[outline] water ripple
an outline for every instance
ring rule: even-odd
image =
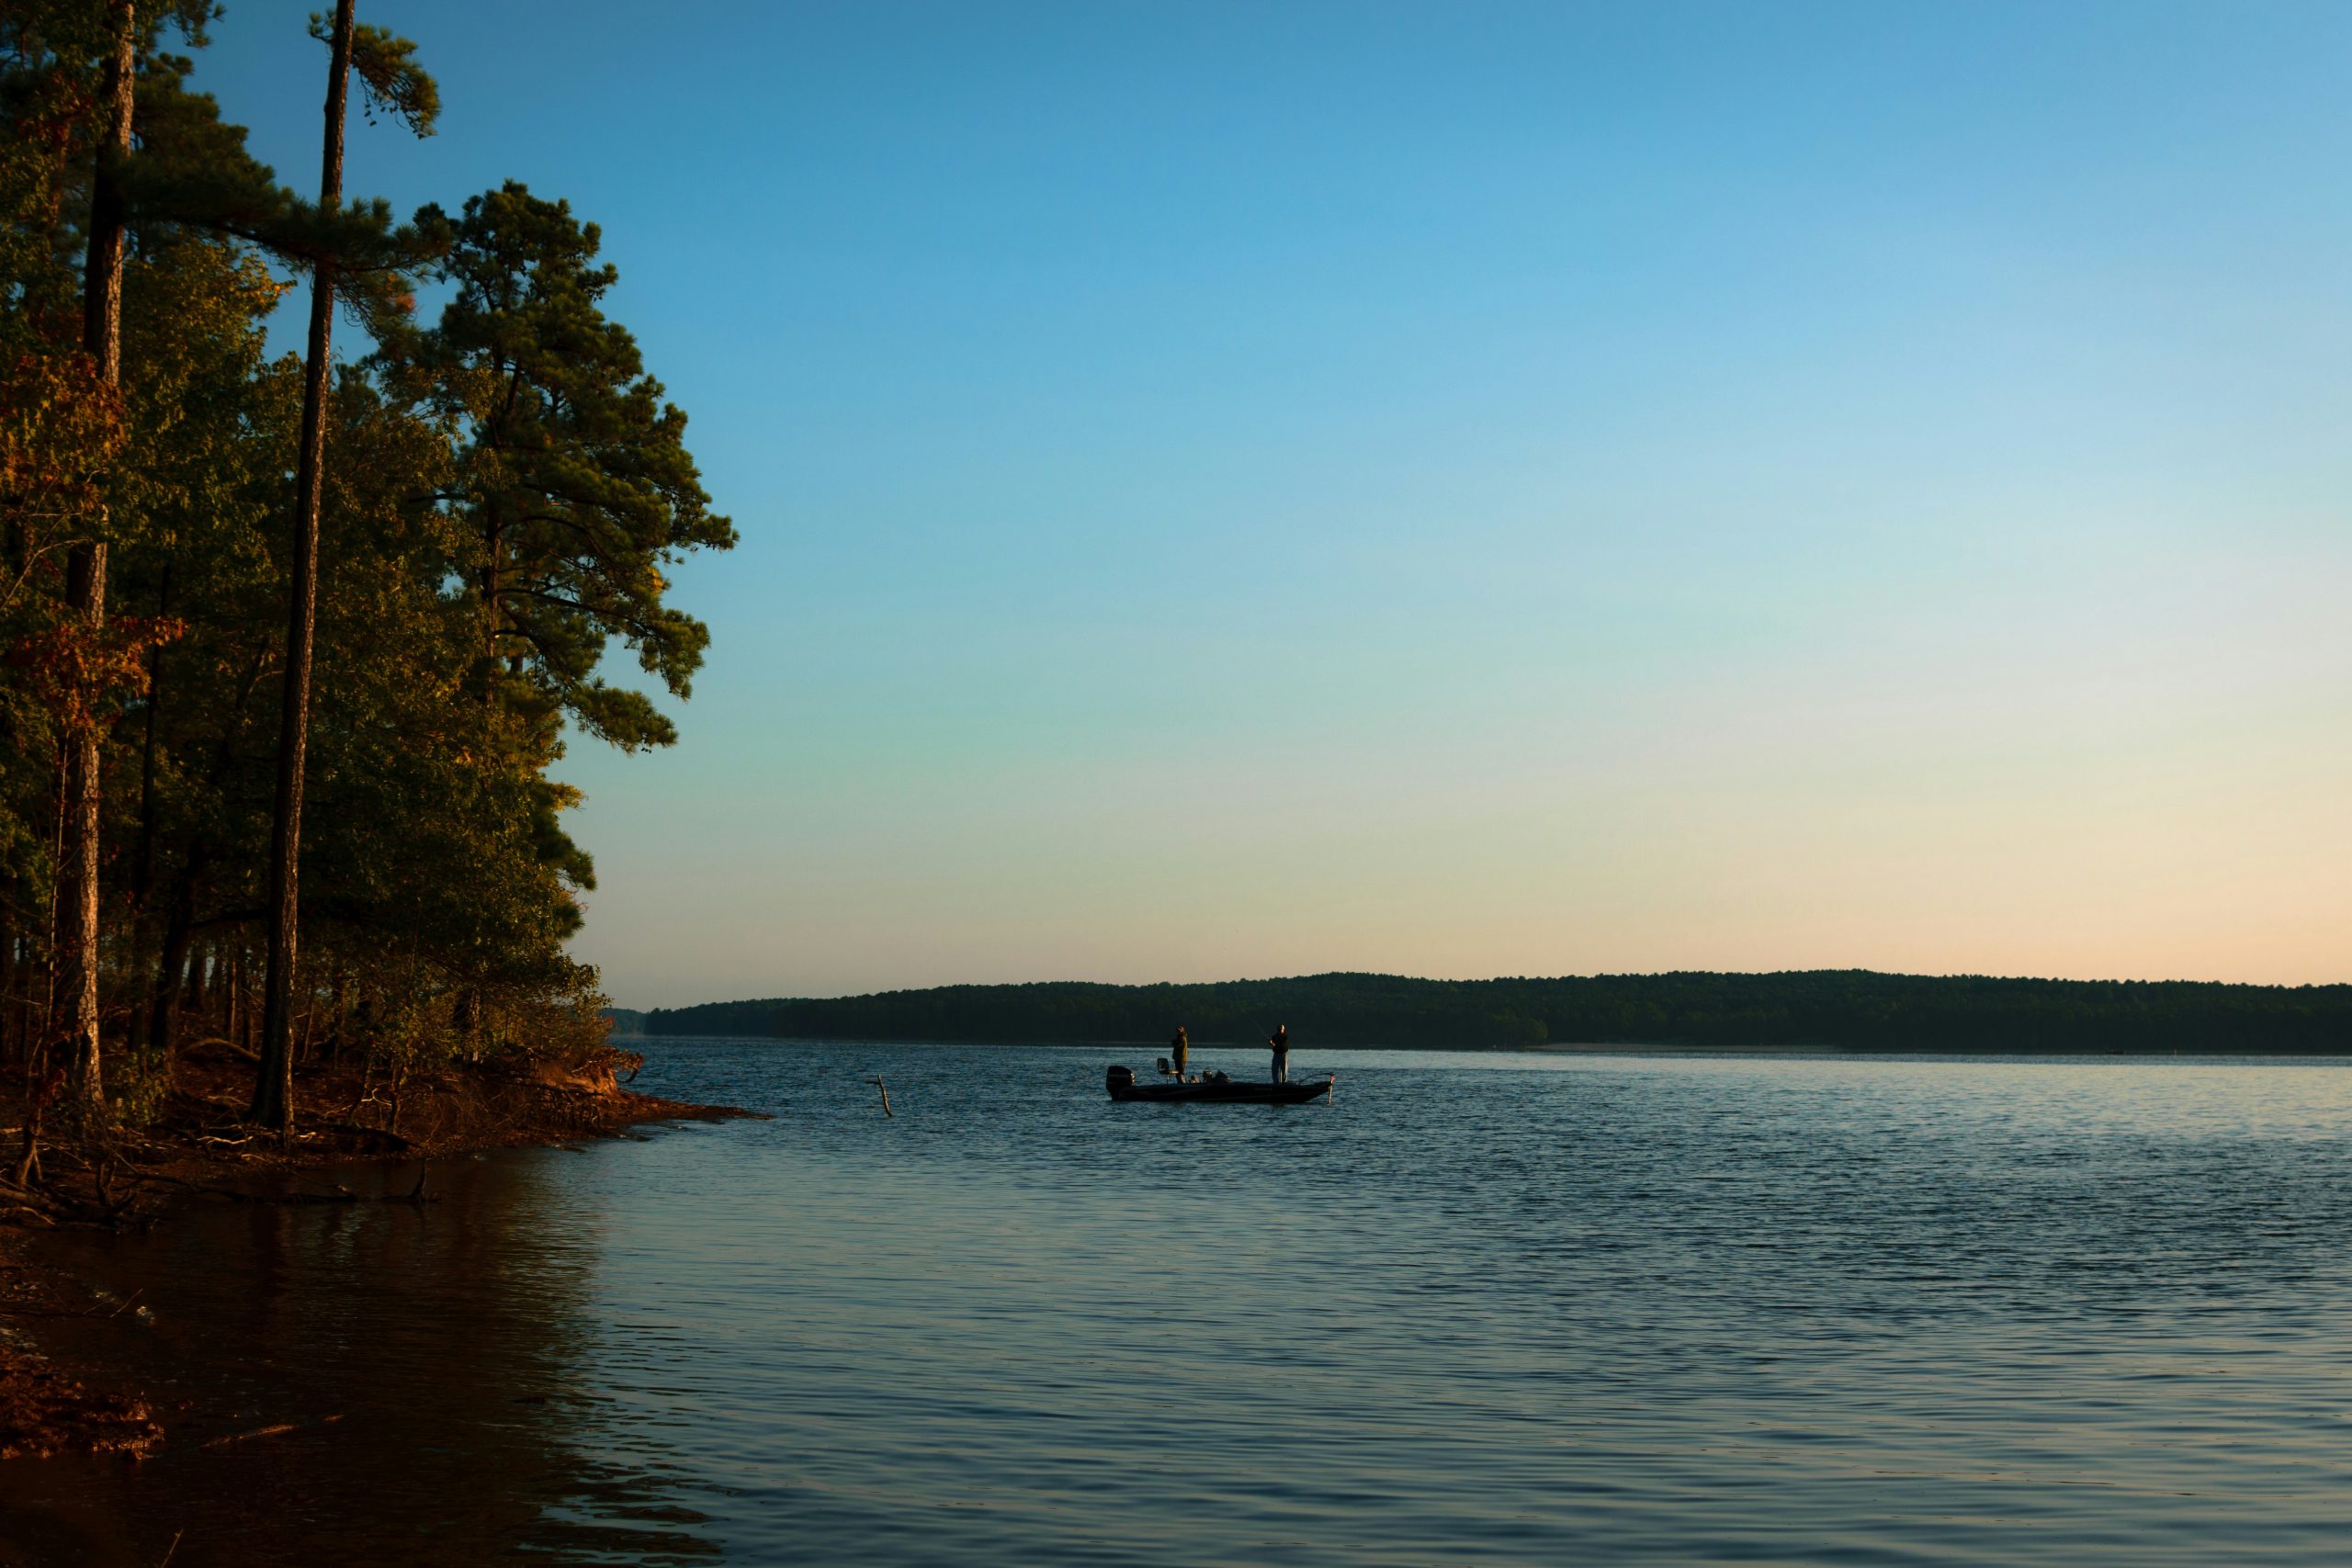
[[[1490,1564],[1577,1561],[1855,1563],[2337,1562],[2352,1532],[2352,1376],[2336,1349],[2352,1328],[2352,1077],[2343,1064],[1298,1054],[1296,1071],[1340,1071],[1333,1103],[1292,1109],[1111,1105],[1100,1092],[1103,1052],[698,1043],[661,1046],[645,1087],[775,1110],[778,1120],[469,1165],[436,1214],[209,1214],[92,1260],[157,1308],[153,1337],[209,1399],[231,1379],[260,1407],[339,1404],[337,1438],[266,1456],[178,1443],[141,1473],[43,1482],[61,1510],[78,1494],[126,1509],[124,1562],[181,1529],[180,1563],[537,1560],[587,1562]],[[257,1532],[230,1529],[224,1502],[255,1491],[339,1499]],[[1198,1051],[1203,1064],[1258,1072],[1259,1055]],[[879,1072],[898,1114],[885,1121],[868,1078]]]

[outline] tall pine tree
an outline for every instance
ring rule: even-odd
[[[58,987],[64,1013],[68,1104],[84,1122],[102,1120],[105,1109],[101,1066],[99,987],[99,866],[101,807],[100,736],[95,721],[78,725],[65,738],[59,858]],[[130,148],[138,28],[133,0],[113,0],[109,12],[110,50],[104,70],[103,105],[91,197],[85,272],[84,344],[102,385],[114,389],[120,379],[120,317],[125,214],[119,174]],[[108,546],[100,525],[71,547],[67,563],[66,595],[69,612],[94,650],[104,632]]]
[[[684,440],[686,417],[646,372],[632,334],[605,315],[600,302],[618,278],[615,267],[598,263],[599,230],[574,219],[567,203],[542,199],[514,181],[466,202],[441,267],[456,294],[432,329],[390,335],[379,362],[392,383],[450,423],[460,437],[453,479],[442,497],[455,526],[452,567],[466,584],[480,638],[479,695],[520,719],[560,713],[588,733],[628,750],[673,742],[675,728],[644,694],[604,681],[597,669],[608,642],[617,637],[669,692],[684,698],[708,641],[706,626],[665,600],[666,569],[693,548],[729,549],[736,538],[729,520],[713,513]]]
[[[318,538],[337,258],[323,252],[312,259],[312,287],[288,603],[288,626],[267,896],[268,927],[261,1050],[250,1116],[264,1126],[283,1129],[290,1126],[293,994],[300,920],[300,850],[316,609]],[[374,29],[357,39],[354,0],[339,0],[331,33],[324,37],[330,50],[319,211],[331,215],[341,211],[346,92],[356,55],[365,87],[375,100],[399,114],[420,135],[429,134],[437,102],[432,83],[411,61],[413,47]]]

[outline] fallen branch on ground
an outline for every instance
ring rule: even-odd
[[[262,1438],[281,1435],[312,1427],[327,1425],[343,1419],[338,1413],[314,1421],[283,1422],[242,1433],[229,1434],[208,1441],[201,1446],[207,1450]]]

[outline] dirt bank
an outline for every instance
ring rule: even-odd
[[[178,1063],[172,1090],[153,1120],[141,1128],[113,1128],[88,1141],[42,1136],[26,1181],[17,1184],[24,1136],[22,1122],[0,1131],[0,1459],[111,1451],[143,1457],[163,1440],[163,1431],[143,1400],[102,1368],[54,1366],[40,1351],[41,1323],[110,1309],[80,1283],[28,1258],[21,1238],[42,1230],[89,1227],[142,1230],[165,1221],[172,1204],[188,1201],[342,1203],[432,1201],[429,1162],[415,1187],[389,1198],[363,1196],[326,1179],[300,1179],[301,1170],[370,1161],[424,1162],[492,1148],[558,1145],[617,1134],[640,1122],[725,1119],[755,1113],[666,1100],[625,1087],[642,1058],[610,1049],[580,1060],[420,1069],[395,1075],[346,1064],[309,1064],[295,1078],[296,1130],[289,1137],[257,1131],[241,1122],[254,1070],[250,1061],[219,1045]]]

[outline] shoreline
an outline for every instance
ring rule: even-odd
[[[169,1438],[143,1393],[119,1367],[51,1358],[36,1328],[40,1322],[98,1315],[103,1303],[85,1280],[38,1257],[41,1235],[64,1232],[149,1232],[182,1206],[201,1201],[296,1205],[428,1203],[435,1163],[499,1149],[566,1146],[654,1123],[765,1118],[760,1111],[671,1100],[627,1088],[615,1073],[641,1064],[633,1054],[610,1050],[583,1067],[531,1063],[520,1074],[465,1066],[412,1077],[389,1096],[370,1097],[369,1075],[328,1065],[298,1077],[296,1132],[285,1141],[242,1124],[240,1089],[251,1069],[236,1056],[183,1061],[164,1111],[148,1128],[112,1130],[95,1154],[63,1144],[41,1149],[49,1179],[34,1189],[10,1182],[21,1127],[6,1129],[10,1170],[0,1178],[0,1461],[110,1454],[144,1459]],[[342,1183],[302,1185],[300,1173],[332,1168],[392,1172],[412,1165],[420,1168],[413,1189],[363,1194]],[[349,1118],[374,1106],[389,1123],[376,1128]],[[391,1130],[404,1121],[414,1135]]]
[[[1416,1053],[1435,1055],[1764,1056],[1907,1060],[1989,1060],[2019,1059],[2145,1061],[2205,1060],[2254,1062],[2352,1061],[2352,1048],[2303,1051],[2234,1049],[2133,1051],[2122,1048],[2048,1046],[1897,1048],[1830,1044],[1765,1044],[1544,1043],[1532,1044],[1453,1046],[1317,1042],[1308,1045],[1293,1044],[1293,1053]],[[1080,1051],[1167,1052],[1167,1041],[1023,1041],[929,1039],[916,1040],[684,1033],[616,1037],[643,1043],[718,1043],[782,1046],[867,1046],[912,1049],[1042,1049]],[[1192,1050],[1264,1051],[1263,1043],[1193,1039]]]

